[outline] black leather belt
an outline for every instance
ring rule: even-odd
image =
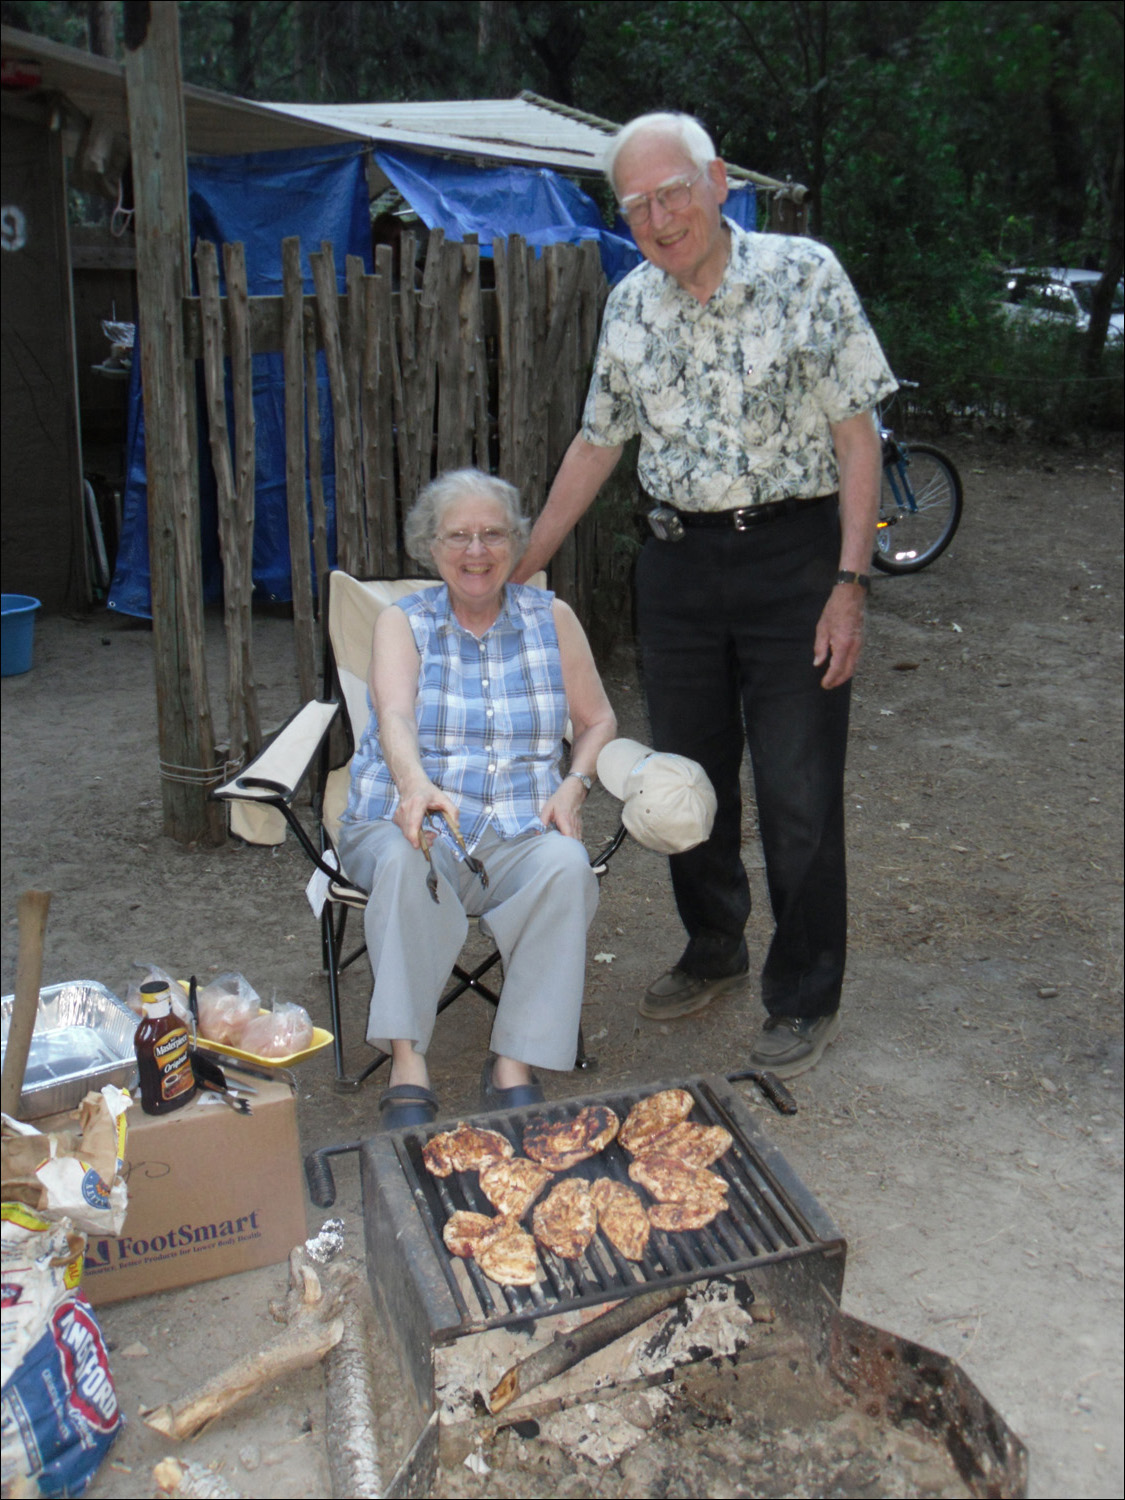
[[[793,513],[800,509],[838,500],[838,492],[815,497],[790,497],[777,501],[714,512],[695,512],[685,511],[669,506],[677,515],[683,526],[741,531]]]

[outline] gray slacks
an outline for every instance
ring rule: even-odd
[[[492,1052],[544,1069],[569,1070],[574,1066],[585,976],[586,931],[598,903],[597,881],[582,844],[553,830],[504,841],[489,830],[472,851],[485,865],[490,880],[487,892],[441,838],[430,850],[438,881],[438,903],[434,903],[427,888],[425,860],[391,821],[343,826],[339,841],[340,861],[350,880],[371,893],[364,914],[365,936],[374,979],[366,1040],[387,1051],[390,1039],[413,1041],[418,1052],[428,1051],[437,1008],[473,916],[494,940],[503,958],[504,980],[491,1038]]]

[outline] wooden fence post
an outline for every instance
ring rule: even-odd
[[[368,523],[380,541],[375,570],[383,576],[398,576],[402,571],[399,558],[394,471],[394,414],[400,386],[393,313],[393,256],[390,246],[377,246],[375,253],[375,275],[367,280],[368,337],[365,370],[364,430],[367,461],[374,467],[372,501]]]
[[[313,552],[318,594],[318,608],[323,623],[323,590],[329,566],[328,552],[326,502],[324,496],[315,308],[305,305],[303,312],[303,335],[305,354],[309,480],[313,535]]]
[[[224,579],[224,605],[228,639],[230,722],[228,757],[245,765],[257,754],[262,740],[252,653],[252,564],[255,506],[255,418],[253,402],[253,370],[245,248],[241,242],[223,245],[235,438],[235,481],[228,518],[219,513]]]
[[[287,513],[296,660],[301,699],[304,703],[315,697],[317,677],[310,569],[309,512],[306,497],[305,393],[303,331],[304,300],[300,264],[300,241],[296,236],[282,240],[283,280],[283,359],[285,391],[286,469]]]
[[[336,551],[338,565],[350,574],[362,576],[366,551],[356,472],[356,436],[352,420],[353,406],[351,387],[359,372],[348,371],[344,350],[344,339],[339,320],[339,296],[333,248],[330,242],[322,242],[321,252],[311,252],[309,258],[315,284],[317,313],[327,366],[334,422]]]
[[[260,726],[253,670],[251,610],[255,464],[251,358],[244,247],[240,244],[223,246],[228,295],[226,305],[236,439],[237,473],[232,463],[227,417],[224,360],[224,321],[215,244],[199,240],[195,254],[199,284],[209,438],[215,478],[228,657],[228,766],[247,764],[260,746]]]
[[[190,292],[185,141],[176,5],[125,0],[124,8],[125,70],[134,188],[140,355],[145,412],[149,542],[158,730],[164,833],[182,843],[223,841],[226,815],[220,804],[208,802],[208,790],[223,777],[217,766],[203,645],[202,583],[193,367],[185,359],[182,301]]]

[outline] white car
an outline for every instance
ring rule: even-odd
[[[1094,291],[1101,278],[1100,272],[1074,268],[1047,267],[1043,268],[1015,267],[1005,273],[1000,312],[1009,320],[1015,322],[1064,323],[1083,333],[1088,329]],[[1115,291],[1107,337],[1107,343],[1119,344],[1125,341],[1125,289],[1119,280]]]

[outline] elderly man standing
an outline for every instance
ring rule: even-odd
[[[851,680],[861,649],[881,471],[874,407],[895,390],[895,381],[849,282],[829,249],[808,239],[745,233],[720,213],[728,192],[725,168],[703,126],[684,114],[653,114],[632,121],[609,144],[605,170],[645,260],[610,295],[581,431],[564,458],[516,576],[525,577],[544,564],[595,497],[632,435],[641,434],[638,476],[652,531],[637,564],[637,618],[653,745],[700,761],[715,784],[719,810],[708,842],[670,860],[675,900],[689,940],[680,960],[651,986],[638,1007],[643,1016],[660,1020],[692,1014],[746,978],[749,885],[741,859],[740,765],[749,746],[775,931],[761,973],[766,1020],[749,1062],[788,1078],[813,1066],[836,1034],[847,944],[843,785]]]

